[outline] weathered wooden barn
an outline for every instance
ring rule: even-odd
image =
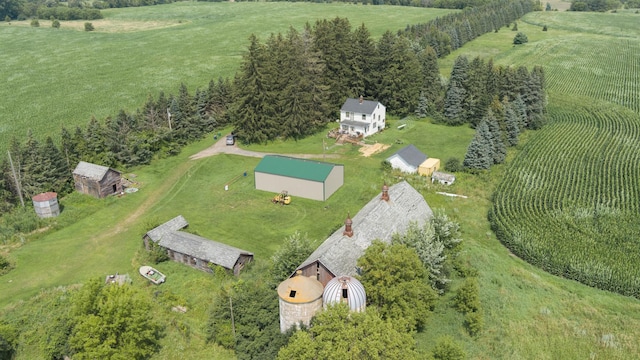
[[[310,199],[323,201],[327,199],[344,184],[344,165],[290,157],[274,155],[267,155],[262,160],[255,168],[255,183],[256,189],[278,193],[285,190],[291,195]]]
[[[433,216],[433,212],[421,194],[405,181],[389,187],[384,186],[382,193],[376,196],[357,213],[353,218],[347,217],[344,227],[337,230],[318,247],[297,269],[302,271],[302,275],[314,277],[325,286],[333,277],[346,275],[351,276],[358,275],[357,261],[376,238],[390,244],[393,233],[404,233],[408,228],[410,223],[414,222],[421,226]]]
[[[75,185],[75,189],[79,192],[93,196],[97,198],[103,198],[109,195],[121,193],[123,191],[121,173],[108,167],[81,161],[76,167],[73,172],[73,176]]]
[[[208,272],[213,272],[208,264],[215,264],[223,267],[236,275],[240,274],[241,269],[253,259],[253,254],[247,251],[243,250],[192,234],[178,230],[188,227],[188,223],[184,217],[180,215],[146,233],[143,239],[147,251],[151,249],[151,242],[154,242],[166,250],[169,258],[174,261],[186,264],[197,269]]]

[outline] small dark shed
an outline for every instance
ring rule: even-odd
[[[109,195],[121,193],[123,191],[122,184],[121,173],[108,167],[81,161],[77,166],[73,172],[73,176],[76,190],[82,193],[90,195],[99,198],[103,198]]]

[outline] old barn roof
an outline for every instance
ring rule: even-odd
[[[353,276],[357,275],[357,261],[374,240],[378,239],[390,244],[393,233],[404,233],[412,221],[422,225],[434,214],[422,196],[408,182],[404,181],[390,187],[388,191],[390,201],[380,200],[380,193],[375,197],[358,212],[352,219],[353,237],[343,235],[343,227],[337,230],[318,247],[297,269],[301,269],[317,261],[321,263],[335,276],[346,275]]]
[[[109,167],[103,166],[82,161],[80,161],[73,172],[73,174],[94,180],[99,181],[103,179],[106,174],[110,169]]]
[[[170,250],[207,261],[224,267],[228,269],[232,269],[241,255],[246,255],[253,256],[252,253],[224,244],[192,234],[177,230],[187,227],[188,223],[182,215],[180,215],[153,229],[146,234],[149,238],[161,246]]]
[[[421,165],[426,159],[427,161],[427,156],[414,146],[415,145],[410,144],[396,152],[394,155],[396,155],[403,159],[406,163],[412,166],[417,167]]]
[[[181,215],[180,215],[158,226],[150,231],[146,234],[149,238],[155,242],[158,242],[165,235],[173,231],[176,231],[184,228],[188,226],[188,223],[185,218]]]
[[[377,101],[363,100],[351,98],[348,98],[342,106],[341,111],[368,114],[372,114],[376,108],[380,103]]]
[[[308,180],[320,182],[325,181],[335,166],[344,166],[342,165],[297,158],[275,155],[266,155],[256,167],[254,172],[259,172]]]

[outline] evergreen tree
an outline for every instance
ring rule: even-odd
[[[539,129],[544,125],[545,121],[544,106],[545,108],[544,79],[544,72],[541,66],[535,66],[525,81],[523,99],[526,105],[527,121],[527,128],[532,129]]]
[[[486,121],[482,121],[476,128],[475,134],[468,148],[463,161],[463,166],[468,169],[476,170],[489,169],[493,163],[493,151],[491,141],[491,136],[488,125]]]
[[[22,154],[21,173],[22,171],[22,184],[21,186],[23,195],[28,199],[42,192],[47,191],[48,180],[44,172],[51,171],[52,163],[45,163],[45,159],[42,155],[42,150],[40,144],[33,136],[31,130],[29,130],[27,136],[27,140],[23,149]]]
[[[468,63],[468,59],[464,56],[459,56],[455,61],[451,74],[448,87],[446,93],[444,103],[444,115],[447,119],[447,123],[451,125],[459,125],[465,122],[463,104],[466,97],[466,88]]]
[[[48,180],[45,184],[45,190],[49,190],[54,191],[60,194],[66,194],[72,190],[72,172],[68,166],[65,158],[58,148],[56,146],[50,136],[48,136],[42,149],[43,164],[48,166],[43,167],[44,177]]]
[[[419,60],[421,64],[423,82],[421,88],[421,94],[425,96],[426,114],[432,114],[441,109],[442,105],[442,99],[443,87],[441,82],[439,69],[437,61],[437,55],[435,51],[431,46],[427,46],[424,50],[419,53]]]
[[[472,127],[475,127],[480,121],[485,114],[488,106],[493,96],[487,92],[487,70],[483,60],[476,56],[471,62],[468,67],[467,74],[467,79],[465,89],[466,94],[463,103],[464,114],[465,122],[470,123]]]
[[[373,64],[372,61],[372,56],[375,52],[375,45],[368,30],[364,24],[364,23],[353,31],[353,45],[354,49],[353,53],[354,59],[354,84],[352,84],[352,93],[359,94],[368,97],[374,96],[373,91],[374,87],[371,81],[371,76]]]
[[[518,95],[512,103],[513,104],[513,108],[517,116],[519,122],[520,128],[520,130],[522,130],[526,127],[528,122],[526,109],[526,105],[522,97],[523,96]]]
[[[402,115],[412,114],[417,106],[422,84],[422,70],[416,54],[411,48],[407,39],[391,35],[396,38],[392,41],[392,51],[386,54],[386,60],[387,66],[381,68],[381,75],[378,96],[378,100],[385,104],[391,113]],[[381,52],[379,55],[384,56]]]
[[[505,112],[505,120],[507,140],[507,144],[510,146],[516,146],[518,143],[520,131],[520,122],[513,105],[511,104],[507,104]]]
[[[354,55],[353,36],[351,32],[351,26],[348,19],[336,17],[334,20],[321,20],[316,22],[313,28],[314,46],[314,50],[318,52],[326,67],[322,83],[328,85],[331,90],[329,97],[328,107],[332,109],[339,109],[347,97],[356,97],[362,95],[356,92],[361,88],[362,84],[358,80],[358,72],[353,70],[358,68],[357,59]],[[337,115],[337,110],[333,111]]]
[[[497,119],[496,118],[491,110],[489,110],[483,121],[485,121],[488,125],[490,137],[490,141],[492,145],[492,154],[493,164],[500,164],[504,162],[506,155],[506,146],[504,140],[504,136]]]
[[[256,36],[252,34],[248,51],[244,56],[240,72],[236,75],[234,101],[231,111],[231,118],[234,124],[236,135],[243,141],[249,143],[262,143],[275,137],[275,133],[273,129],[277,129],[277,125],[273,123],[274,107],[269,96],[269,88],[265,78],[263,64],[267,63],[265,46],[261,44]]]
[[[99,121],[93,115],[87,127],[85,136],[86,142],[86,158],[82,157],[84,161],[93,162],[98,164],[107,166],[111,160],[107,153],[107,147],[105,143],[104,130]]]
[[[64,127],[62,127],[61,132],[61,145],[60,150],[61,154],[65,161],[66,168],[70,171],[75,168],[80,158],[78,152],[77,145],[74,140],[70,132]]]

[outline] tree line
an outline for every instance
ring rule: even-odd
[[[473,170],[488,169],[494,164],[504,163],[508,147],[517,145],[519,134],[526,129],[540,129],[546,122],[545,108],[546,100],[544,84],[544,69],[537,65],[530,71],[525,67],[507,67],[495,66],[491,60],[486,62],[478,57],[469,62],[464,55],[456,59],[451,74],[444,101],[444,114],[443,121],[451,125],[469,124],[477,130],[467,150],[463,163],[464,168]]]
[[[199,89],[192,96],[184,84],[180,86],[178,94],[166,96],[161,92],[157,98],[149,96],[143,107],[132,113],[122,110],[114,117],[108,117],[102,122],[92,116],[85,129],[78,126],[73,129],[61,128],[59,146],[49,135],[42,144],[29,131],[26,141],[20,142],[14,137],[11,141],[8,152],[0,163],[0,208],[4,214],[20,202],[20,196],[27,199],[41,192],[54,191],[63,196],[73,190],[72,171],[81,160],[115,168],[128,167],[147,164],[155,157],[164,157],[177,154],[183,146],[213,131],[218,124],[225,122],[226,105],[230,102],[231,83],[228,79],[211,80],[207,88]]]

